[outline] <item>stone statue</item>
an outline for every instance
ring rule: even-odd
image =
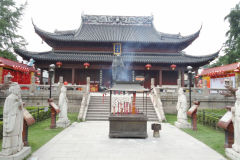
[[[59,98],[59,104],[58,104],[60,109],[59,118],[57,122],[57,127],[62,127],[64,128],[70,125],[70,122],[67,115],[68,106],[67,102],[68,104],[68,100],[66,96],[66,92],[67,90],[65,86],[62,86],[61,91]]]
[[[178,100],[176,108],[178,112],[177,115],[177,121],[175,122],[175,126],[177,126],[179,128],[191,128],[191,126],[189,122],[188,124],[187,113],[187,108],[188,110],[187,103],[187,99],[185,95],[184,96],[183,88],[179,88],[178,93]]]
[[[126,69],[122,60],[122,57],[119,55],[118,55],[114,57],[112,65],[112,78],[114,82],[117,81],[129,81],[128,75]]]
[[[3,113],[3,135],[2,148],[2,152],[0,152],[0,155],[7,156],[12,155],[22,150],[23,146],[22,134],[23,128],[23,103],[21,97],[21,90],[19,85],[15,82],[13,82],[10,87],[9,90],[10,94],[6,99],[4,104]]]
[[[235,105],[236,106],[232,107],[233,118],[232,121],[233,119],[234,131],[234,144],[232,146],[233,150],[234,150],[239,153],[240,153],[240,87],[238,87],[238,89],[236,93],[236,100]]]

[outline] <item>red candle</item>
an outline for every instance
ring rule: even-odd
[[[119,101],[118,104],[118,110],[117,114],[119,114]]]

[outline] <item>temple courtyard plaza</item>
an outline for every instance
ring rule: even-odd
[[[152,134],[151,125],[154,122],[148,122],[148,138],[144,139],[121,138],[111,139],[108,137],[109,127],[109,121],[88,121],[86,122],[76,123],[76,122],[64,130],[43,146],[40,149],[33,153],[29,160],[104,160],[224,160],[225,158],[221,155],[201,142],[175,127],[167,123],[162,123],[162,129],[160,132],[160,138],[154,138]]]

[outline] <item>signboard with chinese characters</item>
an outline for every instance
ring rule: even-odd
[[[113,46],[114,51],[114,55],[120,55],[121,53],[121,43],[114,43]]]

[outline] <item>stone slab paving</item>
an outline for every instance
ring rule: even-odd
[[[167,123],[162,123],[162,131],[160,131],[160,138],[153,138],[151,127],[151,122],[148,122],[148,138],[144,139],[131,139],[123,138],[111,139],[108,137],[109,127],[109,122],[107,121],[102,122],[90,121],[91,122],[74,123],[56,136],[50,141],[35,152],[32,155],[28,160],[225,160],[225,158],[209,147],[177,128]]]

